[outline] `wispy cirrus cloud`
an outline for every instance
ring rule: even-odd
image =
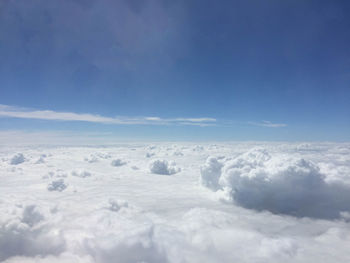
[[[214,118],[174,118],[146,117],[110,117],[93,114],[85,113],[64,112],[60,112],[49,110],[36,110],[13,106],[5,105],[0,104],[0,117],[31,119],[49,120],[56,121],[79,121],[97,123],[107,124],[122,125],[184,125],[207,126],[214,126],[217,120]]]
[[[265,121],[257,122],[249,122],[247,123],[251,125],[258,126],[272,128],[276,128],[287,127],[287,124],[281,123],[273,123],[270,121],[269,121],[263,120]]]

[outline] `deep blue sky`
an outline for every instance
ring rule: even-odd
[[[350,1],[294,0],[253,0],[225,1],[187,0],[179,1],[125,0],[121,1],[109,0],[2,0],[0,4],[0,104],[42,110],[97,114],[108,117],[121,116],[155,116],[163,118],[189,118],[209,117],[217,119],[216,127],[195,127],[184,125],[122,125],[64,121],[51,121],[5,117],[0,118],[0,129],[5,130],[41,130],[110,131],[119,136],[127,135],[137,137],[171,139],[280,140],[350,140]],[[284,127],[265,127],[264,120]]]

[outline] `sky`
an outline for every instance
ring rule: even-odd
[[[337,0],[310,0],[306,1],[284,0],[239,0],[231,1],[183,0],[176,1],[158,0],[51,0],[2,0],[0,4],[0,132],[12,131],[41,132],[109,133],[117,138],[167,140],[195,140],[350,141],[350,2]]]

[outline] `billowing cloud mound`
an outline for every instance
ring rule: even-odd
[[[156,154],[152,152],[147,152],[145,156],[147,157],[145,158],[150,158]]]
[[[39,159],[34,163],[36,164],[40,164],[45,163],[45,161],[44,156],[40,156]]]
[[[84,160],[89,163],[95,163],[99,161],[97,157],[93,155],[89,156],[91,157],[85,157]]]
[[[121,208],[126,207],[127,209],[128,205],[128,202],[127,202],[123,200],[118,200],[110,199],[109,201],[110,207],[108,208],[112,211],[118,212]]]
[[[328,183],[326,180],[326,175],[322,174],[318,166],[311,162],[300,158],[276,157],[272,157],[265,149],[254,149],[222,164],[213,157],[208,158],[207,162],[201,169],[201,175],[200,180],[203,185],[214,190],[222,190],[229,191],[232,197],[236,203],[244,207],[257,210],[266,210],[276,213],[286,214],[301,217],[308,217],[332,219],[340,217],[342,211],[350,211],[350,188],[336,183]]]
[[[0,233],[0,261],[2,262],[10,257],[18,255],[31,257],[35,256],[56,255],[62,252],[65,247],[65,243],[60,231],[54,230],[50,224],[49,225],[50,212],[44,211],[32,203],[25,205],[18,205],[14,208],[8,210],[1,206]]]
[[[11,158],[10,163],[12,165],[16,165],[24,162],[25,160],[24,155],[21,153],[19,153],[15,155]]]
[[[122,166],[126,164],[127,163],[120,159],[116,159],[112,161],[111,164],[112,166],[117,167]]]
[[[168,161],[164,160],[155,160],[150,163],[150,171],[155,174],[167,175],[171,175],[176,173],[180,171],[181,169],[177,167],[175,162],[168,163]]]
[[[78,169],[80,170],[75,170],[71,172],[72,176],[80,177],[81,178],[90,177],[91,175],[91,173],[85,170]]]
[[[219,183],[219,181],[223,164],[218,161],[217,158],[213,157],[209,157],[206,161],[205,165],[201,168],[201,175],[200,180],[201,184],[211,189],[216,191],[220,188]]]
[[[63,181],[65,180],[61,178],[61,179],[54,180],[49,183],[47,187],[48,190],[51,191],[58,191],[60,192],[66,189],[67,188],[67,184]]]

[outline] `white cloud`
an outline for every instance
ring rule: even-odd
[[[14,256],[22,256],[33,257],[37,255],[45,256],[48,255],[59,255],[65,248],[65,243],[61,231],[54,230],[50,224],[52,216],[50,212],[43,209],[35,204],[17,204],[15,207],[7,208],[11,211],[2,210],[0,222],[0,261],[3,262],[5,260]]]
[[[341,212],[350,211],[350,188],[341,183],[329,182],[326,179],[326,175],[320,172],[320,168],[314,163],[308,160],[301,158],[277,156],[271,156],[267,150],[263,149],[253,149],[223,164],[215,158],[209,158],[201,169],[201,173],[200,180],[201,184],[213,190],[229,192],[229,198],[231,198],[239,205],[243,207],[260,211],[265,210],[278,214],[285,214],[300,217],[307,217],[329,219],[341,218]]]
[[[153,116],[151,117],[108,117],[94,114],[84,113],[64,112],[60,112],[49,110],[33,110],[25,108],[17,107],[6,105],[0,105],[0,117],[20,118],[25,119],[39,119],[44,120],[67,121],[78,121],[98,123],[108,124],[123,125],[187,125],[204,126],[213,125],[217,120],[213,118],[162,118]]]
[[[280,123],[272,123],[271,121],[267,121],[265,120],[261,122],[248,122],[248,124],[252,125],[265,127],[274,128],[286,127],[287,125],[288,124]]]
[[[15,155],[11,158],[10,163],[12,165],[17,165],[22,163],[26,160],[25,159],[22,153],[19,153]]]
[[[162,119],[158,117],[146,117],[145,120],[152,121],[161,121]]]
[[[58,191],[60,192],[66,189],[67,188],[67,184],[65,183],[64,179],[60,178],[61,179],[54,180],[49,183],[47,187],[48,190],[51,191]]]
[[[173,121],[186,122],[214,122],[217,120],[213,118],[175,118],[177,119],[172,119]]]
[[[150,164],[150,169],[151,173],[163,175],[172,175],[182,170],[176,166],[176,163],[174,162],[169,163],[168,161],[164,160],[153,160]]]
[[[0,147],[1,196],[0,201],[0,261],[6,263],[25,263],[92,262],[109,263],[117,261],[121,263],[134,262],[170,263],[259,262],[294,262],[298,263],[315,262],[350,262],[350,222],[349,193],[350,143],[268,143],[264,142],[199,144],[166,142],[132,143],[125,144],[106,144],[92,147],[31,145],[26,147]],[[173,176],[161,176],[150,174],[150,162],[144,156],[147,151],[156,152],[158,160],[174,159],[177,164],[167,161],[158,162],[156,171],[168,174],[181,167],[183,171]],[[48,183],[61,180],[69,187],[60,192],[58,187],[51,191],[47,189]],[[128,161],[128,167],[117,169],[108,164],[117,157]],[[10,165],[10,160],[18,152],[22,153],[26,161],[17,166]],[[220,192],[224,186],[234,202],[228,202]],[[100,161],[91,163],[83,160],[87,156],[95,156]],[[46,163],[38,167],[34,162],[43,155]],[[202,181],[207,187],[198,187],[198,177],[201,171]],[[171,155],[176,150],[183,152],[184,156]],[[254,148],[258,144],[262,148]]]
[[[223,164],[217,160],[217,158],[211,156],[207,158],[205,165],[202,166],[200,170],[201,174],[200,178],[200,182],[202,185],[207,187],[215,191],[219,189],[220,187],[218,183],[221,173],[221,171]]]
[[[112,161],[111,164],[112,166],[117,167],[122,166],[126,164],[126,162],[120,159],[116,159]]]

